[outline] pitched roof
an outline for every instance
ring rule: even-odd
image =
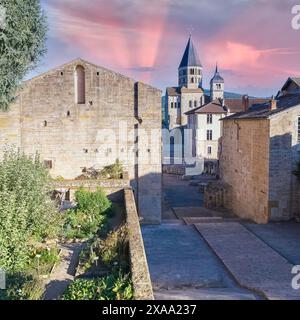
[[[216,65],[216,68],[215,73],[212,79],[211,78],[211,83],[224,83],[224,80],[222,76],[221,78],[221,76],[218,69],[218,65]]]
[[[166,92],[167,90],[167,95],[170,96],[180,96],[181,92],[179,87],[167,87]]]
[[[291,83],[295,83],[299,88],[300,86],[300,77],[289,77],[283,86],[281,90],[283,91],[287,89]]]
[[[227,113],[227,107],[222,105],[222,101],[221,99],[217,99],[204,105],[200,107],[195,108],[185,113],[186,115],[195,114],[205,114],[209,113],[218,114],[223,114]]]
[[[189,39],[183,55],[179,68],[191,66],[197,66],[202,67],[201,63],[198,56],[196,49],[193,44],[191,37]]]
[[[244,111],[244,107],[243,104],[242,99],[232,98],[230,99],[225,99],[225,103],[228,108],[229,108],[230,112],[231,113],[235,113]],[[269,102],[270,99],[264,98],[249,98],[249,106],[260,104],[264,103]]]
[[[264,119],[284,111],[290,108],[300,105],[300,94],[292,94],[290,95],[286,95],[281,97],[276,100],[277,102],[277,107],[275,110],[271,110],[271,103],[270,101],[262,104],[255,105],[249,108],[249,110],[245,112],[240,112],[229,116],[222,119],[222,120],[241,119]]]

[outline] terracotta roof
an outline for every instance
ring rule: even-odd
[[[243,112],[244,110],[242,99],[225,99],[225,104],[229,109],[231,114],[232,113]],[[264,103],[269,102],[270,99],[264,98],[249,98],[249,106],[260,104]]]
[[[181,92],[179,87],[167,87],[166,91],[167,91],[168,96],[178,96],[182,93]]]
[[[222,101],[219,99],[217,99],[213,101],[200,107],[195,108],[185,113],[186,115],[195,114],[200,114],[205,113],[205,114],[209,113],[218,114],[226,114],[227,112],[227,108],[222,105]]]
[[[292,94],[290,95],[282,96],[276,100],[277,102],[277,107],[275,110],[271,110],[271,105],[270,101],[262,104],[256,105],[252,105],[247,112],[242,112],[231,115],[222,119],[222,120],[239,119],[260,119],[269,118],[269,117],[279,113],[293,107],[300,105],[300,94]]]
[[[189,89],[185,87],[182,87],[181,90],[182,93],[202,93],[204,92],[202,88]]]

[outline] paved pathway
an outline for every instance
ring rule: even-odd
[[[79,256],[80,251],[83,249],[83,244],[77,243],[74,243],[61,246],[60,262],[55,267],[50,277],[46,283],[46,288],[44,296],[44,300],[56,300],[60,298],[60,297],[65,291],[67,287],[73,280],[76,272],[76,268],[78,264]]]
[[[237,287],[235,283],[222,264],[219,260],[209,248],[193,226],[169,224],[163,224],[159,226],[142,226],[142,230],[146,253],[155,296],[158,299],[176,299],[180,300],[187,299],[225,299],[225,297],[233,299],[257,299],[255,295]]]
[[[274,250],[239,223],[233,222],[225,223],[209,223],[197,224],[196,227],[214,251],[241,286],[257,291],[265,295],[269,299],[300,299],[300,291],[292,289],[291,284],[293,275],[291,273],[293,265],[282,256]]]

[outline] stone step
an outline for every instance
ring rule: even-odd
[[[291,285],[293,276],[291,273],[293,265],[291,264],[283,257],[239,223],[234,222],[228,223],[208,223],[196,224],[195,226],[215,253],[230,272],[240,286],[260,293],[268,299],[293,299],[300,300],[300,290],[294,290]]]
[[[162,290],[154,291],[154,296],[156,300],[256,300],[260,298],[259,297],[242,289],[234,288],[186,288],[185,289],[169,290]]]
[[[243,222],[243,220],[238,218],[231,218],[213,217],[185,217],[181,219],[185,222],[185,224],[191,225],[190,224],[210,223],[222,223],[239,222]]]
[[[164,224],[183,225],[184,223],[184,221],[180,219],[162,219],[161,223]]]

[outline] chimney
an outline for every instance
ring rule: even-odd
[[[249,107],[249,96],[247,95],[243,95],[242,99],[243,109],[245,112],[248,111]]]
[[[277,109],[277,100],[272,97],[272,99],[270,101],[270,110],[272,110],[272,111]]]

